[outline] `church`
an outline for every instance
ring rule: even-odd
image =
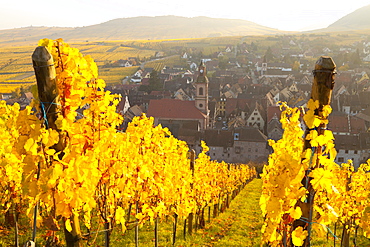
[[[174,99],[170,99],[150,100],[147,113],[147,116],[154,117],[156,125],[160,124],[165,127],[168,127],[175,136],[179,136],[183,132],[187,130],[190,131],[198,131],[202,132],[208,128],[210,123],[209,117],[208,96],[209,81],[207,77],[206,67],[202,61],[199,66],[197,79],[194,83],[195,89],[196,91],[194,99],[189,101]]]

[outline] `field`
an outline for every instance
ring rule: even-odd
[[[119,41],[97,42],[89,42],[72,44],[70,45],[77,48],[85,55],[90,55],[98,65],[99,69],[99,76],[106,81],[107,84],[120,84],[125,77],[130,76],[140,67],[138,65],[130,67],[109,67],[108,65],[120,59],[125,60],[132,57],[136,58],[140,62],[145,63],[145,67],[151,67],[157,70],[169,65],[186,65],[186,61],[180,59],[179,55],[182,51],[193,50],[198,50],[205,55],[210,55],[221,50],[228,44],[234,44],[240,40],[240,37],[227,37],[229,38],[197,39],[171,40],[139,41]],[[36,46],[4,46],[0,47],[0,93],[10,93],[21,86],[27,87],[36,83],[32,63],[32,53]],[[154,55],[160,51],[165,51],[165,58],[154,59]]]
[[[246,44],[256,57],[264,55],[268,47],[275,49],[289,48],[289,53],[300,53],[311,50],[319,50],[324,47],[328,47],[332,50],[341,47],[355,47],[362,50],[360,40],[368,39],[370,36],[368,31],[357,31],[355,32],[311,33],[305,33],[278,35],[260,36],[243,36],[203,38],[176,39],[166,40],[128,40],[83,42],[77,43],[71,43],[70,45],[79,49],[85,55],[90,55],[95,61],[99,67],[100,75],[108,84],[119,84],[127,76],[131,76],[140,64],[129,68],[121,67],[107,68],[108,65],[120,59],[125,60],[129,58],[136,58],[138,62],[145,65],[144,67],[152,67],[158,70],[165,66],[180,65],[184,65],[186,61],[181,61],[179,57],[175,58],[185,52],[194,56],[199,60],[202,56],[207,57],[211,56],[217,52],[224,51],[225,47],[230,45],[234,47],[240,44]],[[32,64],[31,55],[37,44],[33,45],[17,46],[9,44],[2,44],[0,47],[0,93],[9,93],[21,86],[26,87],[35,83],[35,79]],[[158,52],[164,52],[165,59],[156,60],[154,55]],[[292,41],[302,44],[299,46],[290,46],[288,42]],[[305,59],[314,61],[316,59],[308,57]],[[330,56],[334,55],[329,53]]]
[[[139,59],[148,59],[155,55],[155,50],[131,47],[127,47],[121,46],[121,42],[100,42],[88,43],[70,44],[74,47],[79,48],[84,55],[90,55],[98,65],[101,78],[105,80],[109,84],[117,84],[122,82],[122,79],[133,74],[138,68],[138,66],[128,67],[102,68],[105,64],[113,62],[120,59],[126,60],[130,57],[135,57]],[[36,47],[36,43],[35,46],[13,47],[0,47],[0,93],[10,93],[20,86],[26,87],[32,85],[36,82],[33,69],[31,56]]]

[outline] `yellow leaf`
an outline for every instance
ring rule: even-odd
[[[67,230],[67,231],[71,232],[72,231],[72,227],[71,224],[70,219],[67,219],[65,222],[65,227]]]
[[[53,149],[49,149],[44,152],[49,155],[54,155],[56,151]]]
[[[301,226],[298,226],[292,233],[292,241],[295,246],[302,246],[304,244],[304,240],[307,238],[308,234],[308,232],[304,230],[303,229]]]
[[[302,215],[302,211],[300,207],[298,205],[295,209],[291,208],[289,211],[291,217],[295,219],[299,219]]]
[[[28,152],[31,152],[32,155],[37,155],[37,147],[38,147],[36,142],[34,142],[34,139],[30,138],[29,138],[24,145],[24,149]]]
[[[307,104],[308,109],[313,110],[317,109],[318,107],[319,109],[319,102],[318,100],[314,101],[312,100],[314,99],[310,99]]]

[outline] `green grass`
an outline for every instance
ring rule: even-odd
[[[205,213],[206,225],[204,229],[199,229],[191,235],[187,235],[185,241],[183,232],[184,228],[184,220],[179,220],[178,222],[175,246],[181,247],[190,246],[260,246],[261,238],[261,233],[260,231],[263,221],[258,202],[261,194],[261,189],[262,181],[259,179],[254,179],[231,201],[230,206],[226,211],[215,218],[211,218],[208,223],[208,208]],[[172,246],[173,229],[172,218],[168,218],[166,222],[159,222],[159,246]],[[111,238],[111,246],[135,246],[135,240],[134,229],[124,233],[120,233],[117,228]],[[149,224],[139,229],[139,246],[154,246],[154,225]],[[96,239],[94,246],[103,246],[103,234]]]

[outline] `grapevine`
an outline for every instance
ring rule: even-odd
[[[297,108],[290,108],[283,102],[281,106],[284,110],[281,116],[281,120],[284,131],[283,137],[276,142],[269,141],[274,151],[270,156],[268,165],[264,169],[262,177],[263,181],[263,190],[260,203],[265,220],[262,230],[263,236],[263,241],[273,246],[289,245],[290,241],[295,246],[302,246],[306,238],[310,237],[310,230],[305,230],[301,227],[293,229],[294,220],[304,221],[312,225],[313,230],[320,236],[325,235],[330,230],[329,226],[339,221],[343,226],[342,244],[346,236],[357,228],[362,227],[364,231],[364,235],[368,237],[369,227],[368,209],[370,188],[369,179],[369,162],[361,165],[359,169],[355,171],[352,163],[337,164],[334,162],[336,154],[333,133],[329,130],[325,129],[318,133],[319,126],[327,125],[327,116],[332,112],[329,104],[323,107],[323,119],[313,113],[319,108],[318,102],[311,99],[307,104],[308,109],[303,118],[308,128],[307,136],[303,137],[303,131],[300,125],[301,110]],[[302,218],[302,203],[310,196],[307,192],[307,186],[312,186],[314,194],[312,224],[308,218]],[[304,149],[304,141],[310,143],[310,148]],[[305,185],[300,182],[307,181]]]
[[[8,211],[13,204],[21,204],[31,222],[35,215],[35,206],[39,206],[40,210],[37,214],[37,226],[47,228],[53,241],[60,239],[58,234],[62,227],[71,232],[79,232],[79,218],[89,230],[92,218],[97,215],[106,226],[107,233],[119,225],[123,232],[130,224],[127,220],[127,209],[136,204],[139,211],[133,214],[139,224],[175,215],[182,219],[218,202],[238,187],[256,175],[255,170],[246,165],[233,165],[211,161],[206,154],[208,147],[203,143],[203,152],[195,159],[195,171],[190,170],[189,148],[186,143],[175,138],[168,129],[161,126],[154,126],[154,119],[143,116],[134,118],[125,132],[118,131],[118,127],[122,122],[122,116],[115,111],[121,97],[105,90],[105,82],[99,78],[96,64],[90,56],[83,56],[78,49],[71,47],[60,39],[56,40],[42,39],[38,45],[46,47],[53,57],[56,74],[56,83],[58,95],[52,102],[33,101],[26,109],[21,110],[18,104],[7,106],[4,101],[0,101],[0,135],[7,143],[0,148],[1,163],[0,170],[3,177],[0,186],[2,212]],[[56,114],[55,128],[52,124],[45,114]],[[56,112],[48,112],[47,104],[56,106]]]

